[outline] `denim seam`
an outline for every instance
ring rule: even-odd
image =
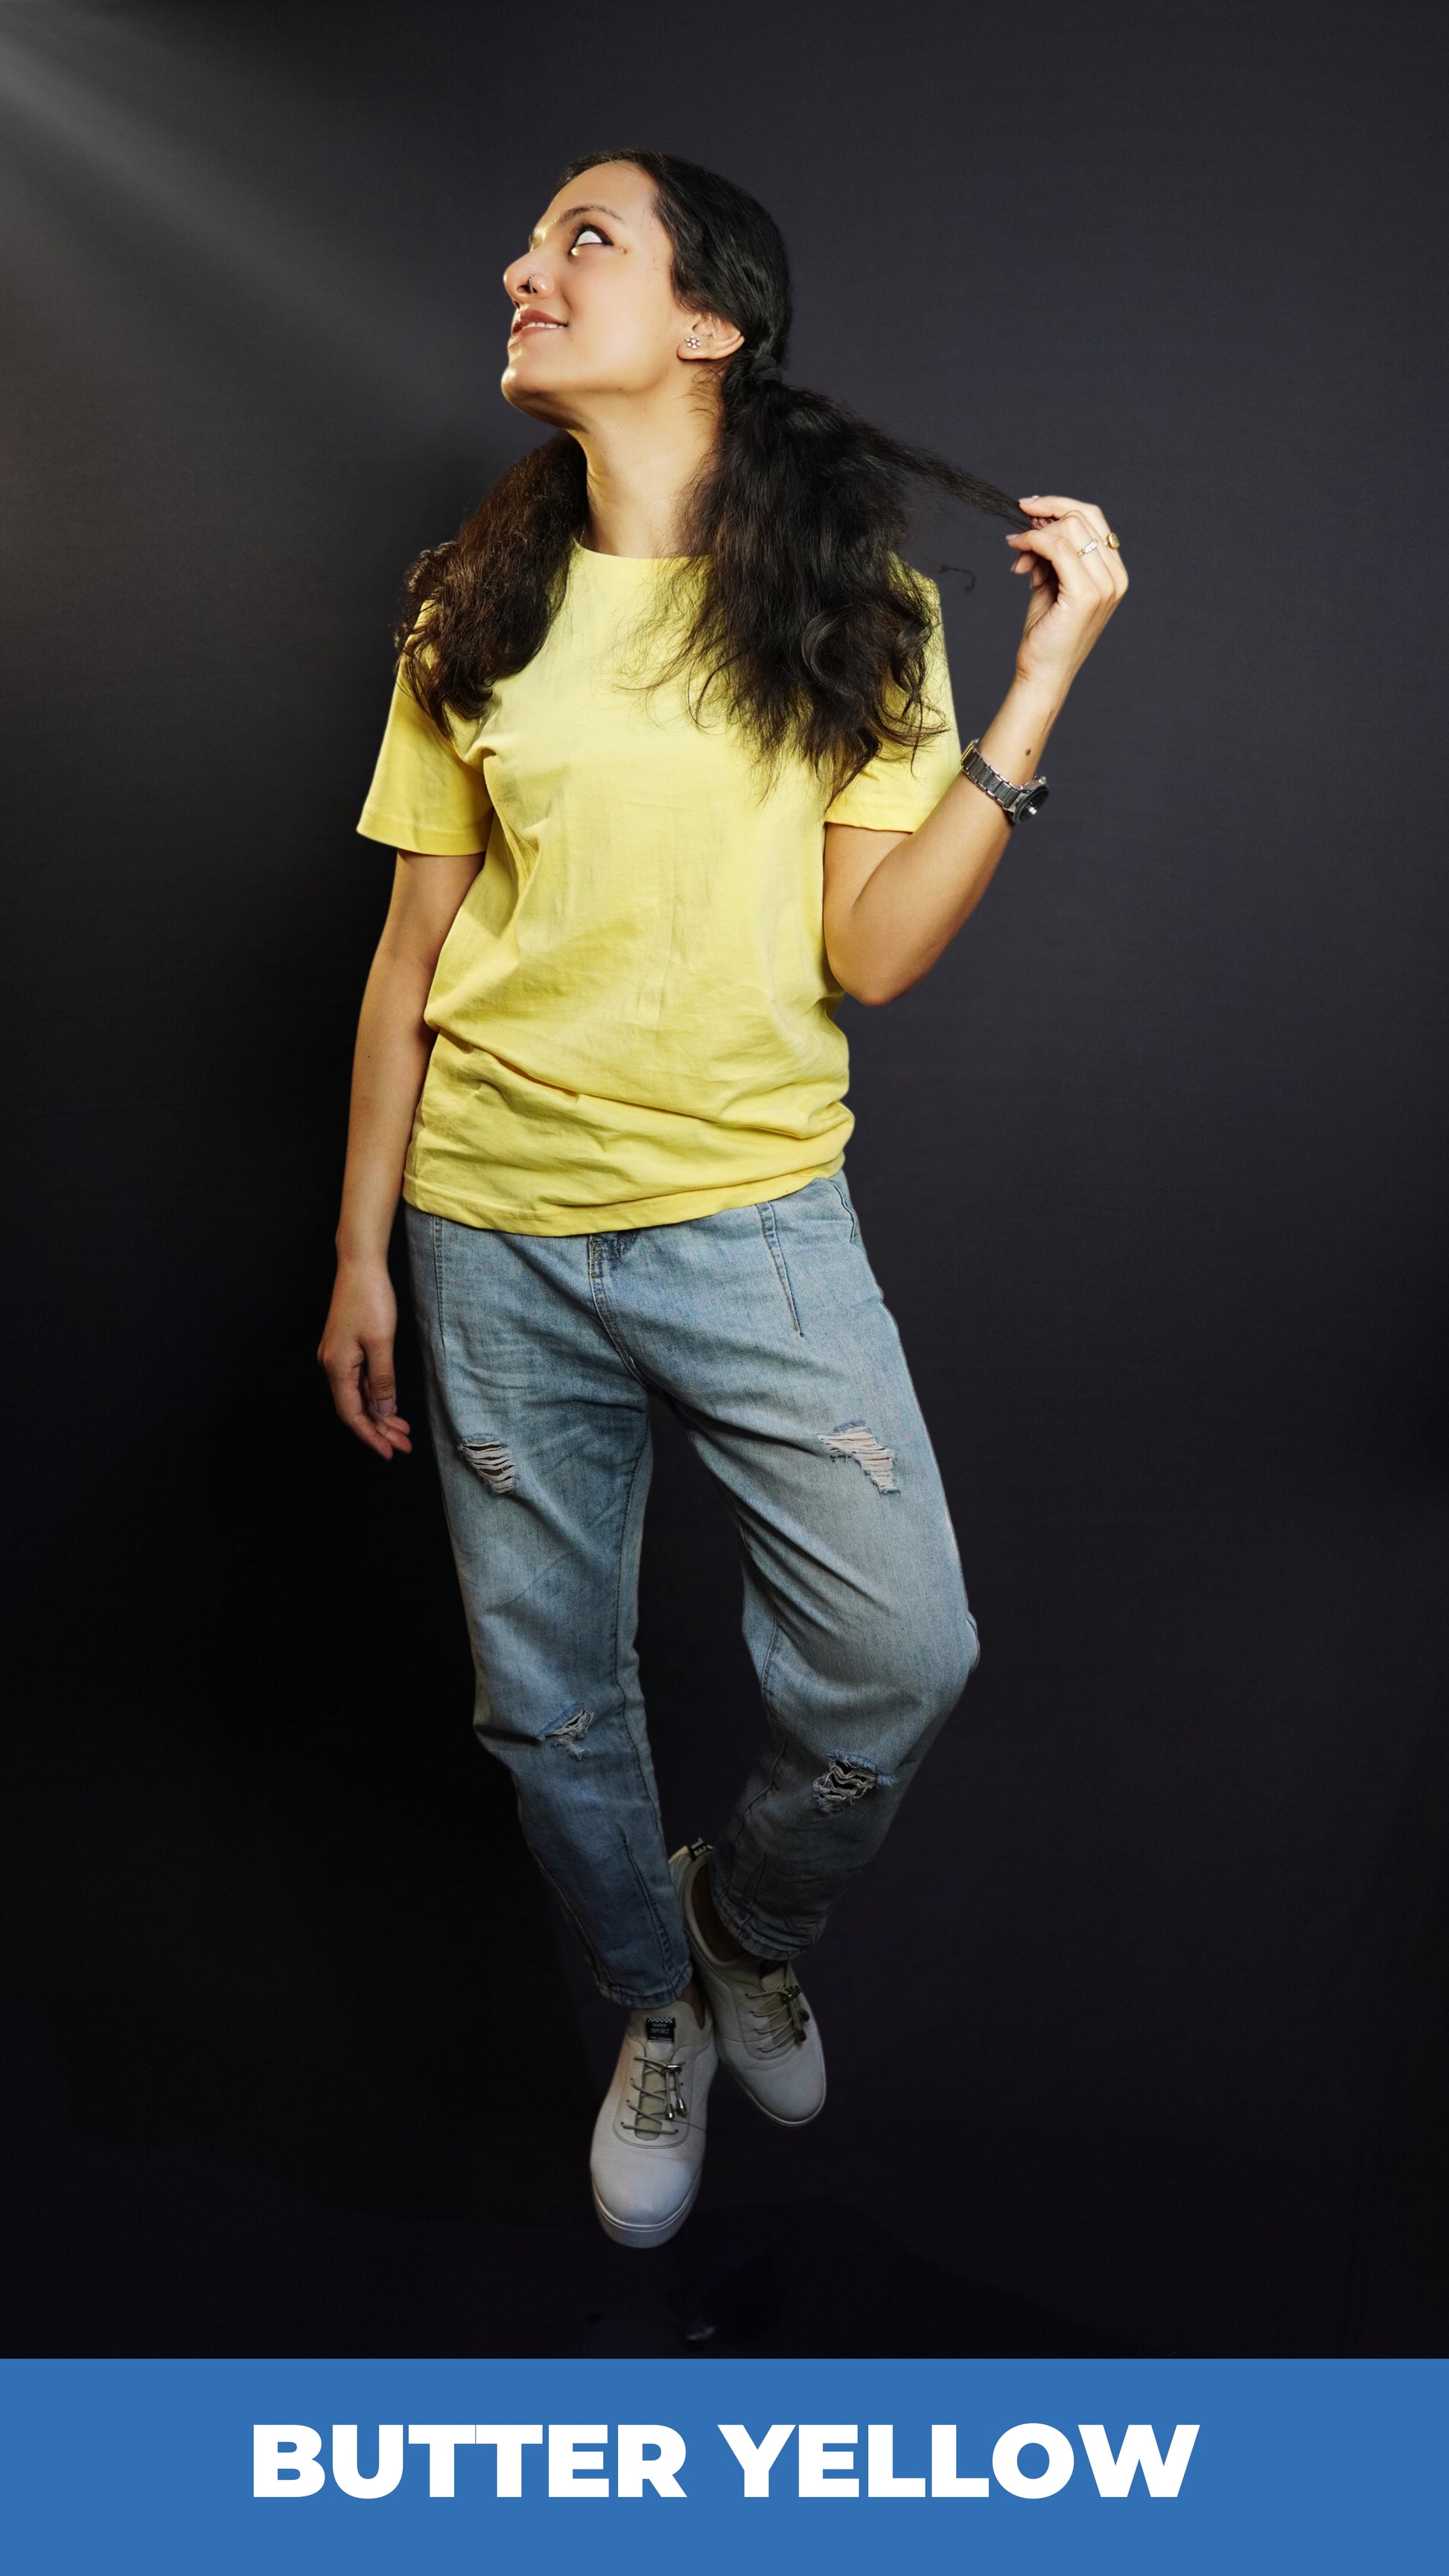
[[[767,1856],[762,1850],[744,1893],[744,1913],[741,1917],[742,1922],[748,1914],[752,1913],[767,1863]],[[734,1924],[730,1921],[727,1909],[722,1909],[722,1918],[745,1947],[750,1946],[743,1932],[735,1929]],[[767,1789],[762,1795],[773,1795],[776,1774],[781,1756],[772,1769]]]
[[[774,1204],[769,1201],[756,1205],[763,1236],[770,1253],[787,1305],[795,1332],[800,1335],[803,1329],[778,1233]]]
[[[646,1412],[641,1428],[641,1435],[620,1518],[618,1551],[616,1564],[614,1662],[616,1684],[619,1688],[623,1707],[627,1710],[627,1699],[620,1677],[623,1649],[622,1624],[625,1553],[635,1494],[645,1461],[650,1451],[649,1420]],[[637,1744],[627,1727],[642,1787],[647,1788]]]
[[[661,1961],[669,1975],[675,1973],[670,1961],[667,1931],[659,1916],[646,1881],[626,1832],[621,1832],[623,1847],[641,1894],[653,1920],[659,1942]],[[680,1982],[669,2000],[682,1993],[693,1973],[681,1917],[678,1928],[679,1956],[681,1967]]]
[[[768,1687],[771,1668],[781,1633],[778,1612],[772,1609],[772,1623],[770,1640],[760,1666],[759,1686],[768,1717],[774,1718],[769,1703]]]
[[[783,1749],[777,1752],[770,1768],[769,1777],[760,1791],[741,1812],[738,1831],[733,1838],[737,1847],[739,1837],[755,1808],[774,1796],[779,1775],[786,1758]],[[762,1847],[740,1898],[742,1923],[753,1913],[770,1855]],[[727,1906],[721,1909],[721,1918],[745,1946],[749,1946],[744,1932],[737,1928]]]
[[[583,1948],[598,1981],[602,1982],[602,1964],[584,1926],[563,1887],[541,1855],[525,1829],[523,1835],[525,1845]],[[522,1821],[520,1806],[520,1826]]]
[[[616,1577],[614,1650],[616,1683],[622,1658],[622,1620],[625,1553],[635,1493],[649,1450],[648,1418],[646,1414],[621,1518]],[[626,1832],[620,1836],[654,1926],[663,1963],[669,1960],[668,1934],[635,1858]],[[634,1760],[641,1794],[646,1807],[658,1817],[657,1794],[651,1791],[638,1744],[627,1719],[627,1697],[620,1682],[621,1718]],[[683,1947],[682,1922],[678,1937]]]
[[[447,1346],[445,1311],[442,1228],[443,1220],[435,1214],[432,1220],[432,1259],[435,1305],[440,1346],[445,1350]]]
[[[728,1901],[723,1903],[711,1877],[710,1888],[711,1898],[721,1922],[741,1948],[757,1955],[779,1955],[763,1952],[757,1934],[757,1925],[748,1913],[736,1914]],[[751,1888],[751,1905],[756,1890]],[[757,1869],[756,1886],[760,1874]]]
[[[772,1610],[771,1637],[760,1667],[759,1684],[768,1732],[773,1739],[773,1755],[767,1777],[756,1794],[741,1807],[731,1841],[736,1848],[754,1810],[773,1796],[780,1773],[787,1757],[784,1728],[771,1705],[768,1694],[769,1675],[781,1631],[778,1612]],[[767,1855],[762,1851],[749,1881],[744,1902],[752,1908],[766,1865]],[[738,1940],[744,1937],[730,1920],[726,1909],[721,1909],[721,1918]]]
[[[775,1925],[766,1925],[752,1911],[763,1863],[750,1892],[750,1911],[737,1917],[710,1887],[716,1910],[727,1931],[747,1953],[772,1958],[797,1956],[803,1944],[781,1943]]]

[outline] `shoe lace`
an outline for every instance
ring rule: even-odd
[[[771,1968],[763,1968],[758,1979],[747,1984],[743,1993],[764,2052],[775,2055],[804,2043],[806,2029],[811,2017],[790,1963]]]
[[[688,2104],[682,2088],[683,2064],[677,2059],[663,2061],[641,2050],[635,2056],[629,2108],[636,2136],[658,2137],[678,2120],[688,2118]]]

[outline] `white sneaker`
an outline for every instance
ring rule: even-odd
[[[631,2013],[615,2074],[596,2119],[591,2156],[594,2206],[604,2230],[618,2243],[643,2249],[664,2244],[684,2224],[699,2191],[705,2150],[708,2091],[719,2062],[709,2015],[699,2024],[687,2000]]]
[[[705,1867],[710,1845],[697,1841],[672,1855],[670,1867],[695,1965],[713,2014],[719,2055],[748,2096],[765,2115],[783,2126],[802,2126],[820,2113],[826,2097],[826,2075],[819,2031],[789,1962],[718,1958],[707,1948],[695,1919],[691,1891],[698,1873]]]

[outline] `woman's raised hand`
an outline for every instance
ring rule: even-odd
[[[1017,675],[1024,684],[1063,697],[1129,586],[1127,574],[1104,513],[1097,505],[1057,495],[1029,495],[1019,505],[1033,522],[1027,530],[1011,533],[1005,541],[1016,550],[1015,572],[1030,574],[1031,595],[1017,656]]]

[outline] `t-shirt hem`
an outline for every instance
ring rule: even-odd
[[[936,796],[921,803],[908,813],[899,808],[885,814],[839,814],[828,810],[825,816],[825,824],[851,828],[912,833],[932,814],[942,797]]]
[[[401,849],[425,855],[483,855],[475,828],[471,831],[456,831],[442,827],[420,826],[407,819],[367,805],[356,827],[358,835]]]
[[[477,1229],[555,1237],[635,1230],[685,1221],[784,1197],[843,1169],[844,1147],[831,1157],[794,1173],[766,1176],[720,1189],[691,1189],[623,1203],[579,1209],[542,1210],[491,1203],[472,1193],[465,1197],[407,1174],[403,1183],[402,1198],[421,1212],[436,1214]]]

